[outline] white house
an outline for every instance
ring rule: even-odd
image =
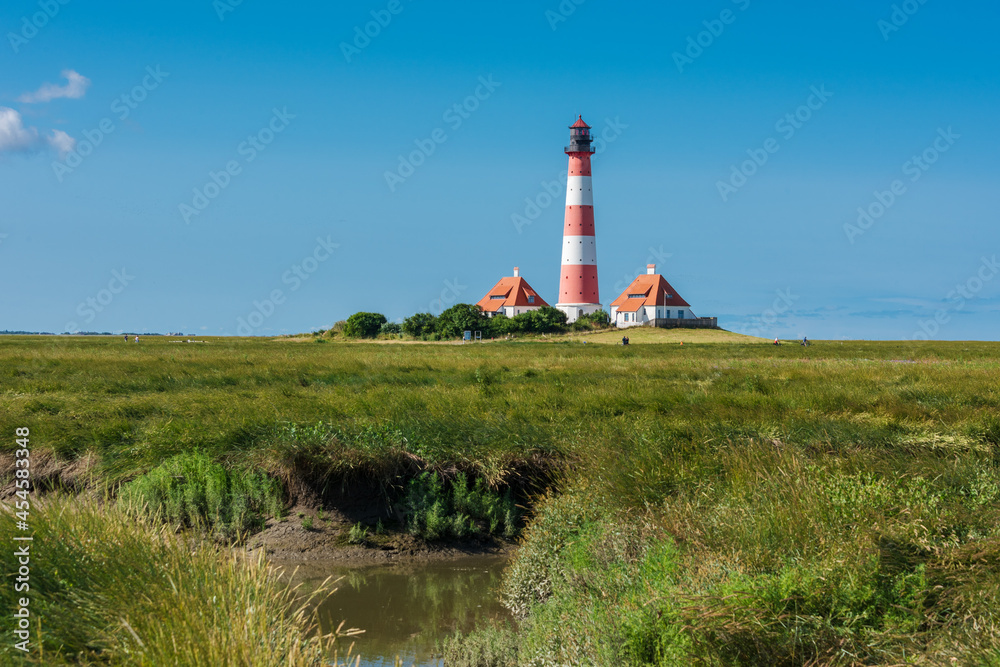
[[[501,312],[510,318],[548,305],[519,274],[519,268],[514,266],[514,277],[503,277],[477,304],[487,315],[491,317]]]
[[[610,317],[615,326],[622,328],[646,324],[660,320],[683,320],[696,318],[689,305],[672,287],[663,276],[656,273],[656,264],[649,264],[645,275],[638,276],[619,297],[612,302],[610,308]]]

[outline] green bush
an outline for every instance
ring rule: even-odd
[[[399,323],[393,322],[386,322],[380,327],[379,333],[383,335],[397,335],[402,333],[402,327]]]
[[[571,327],[574,331],[579,331],[595,329],[602,329],[610,327],[610,317],[608,313],[602,310],[598,310],[593,313],[582,315],[575,320]]]
[[[182,525],[208,529],[223,537],[233,538],[248,531],[261,528],[267,516],[280,516],[283,510],[282,491],[278,482],[261,473],[230,471],[200,452],[175,455],[152,470],[122,487],[118,497],[118,505],[130,513],[144,515]]]
[[[379,313],[363,312],[359,312],[350,316],[347,320],[343,328],[344,335],[353,338],[375,338],[387,321],[384,315]]]
[[[443,338],[454,338],[461,337],[464,331],[487,331],[489,326],[489,319],[478,305],[458,303],[452,306],[440,314],[437,319],[436,330]]]
[[[508,318],[501,314],[494,316],[488,323],[487,328],[488,334],[493,336],[520,333],[524,334],[531,333],[552,333],[565,331],[567,316],[563,311],[547,306],[510,317]]]
[[[402,325],[402,331],[407,335],[414,337],[423,337],[435,333],[437,328],[437,319],[432,313],[417,313],[405,319]]]
[[[510,539],[516,535],[521,519],[510,488],[502,495],[489,489],[484,480],[478,477],[471,487],[465,474],[460,472],[448,486],[437,473],[423,472],[407,484],[404,505],[407,527],[411,533],[429,540],[434,540],[448,537],[465,538],[473,536],[502,535]]]

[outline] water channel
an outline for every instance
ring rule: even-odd
[[[494,556],[468,556],[457,560],[360,567],[318,564],[314,561],[300,564],[293,582],[303,582],[305,589],[315,588],[328,576],[339,577],[338,590],[319,606],[320,620],[323,631],[332,631],[343,619],[345,628],[356,627],[366,631],[354,639],[354,655],[361,655],[361,667],[393,666],[398,655],[404,666],[430,667],[443,664],[437,653],[441,640],[458,630],[468,631],[480,621],[510,619],[510,614],[499,603],[497,592],[506,558]],[[338,644],[341,658],[351,640],[341,640]],[[281,563],[289,572],[297,564]]]

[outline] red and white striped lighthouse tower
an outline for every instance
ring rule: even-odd
[[[570,145],[564,149],[569,158],[560,283],[557,308],[565,312],[570,323],[585,314],[593,313],[601,308],[598,287],[594,214],[591,178],[591,156],[593,152],[591,129],[580,117],[570,128]]]

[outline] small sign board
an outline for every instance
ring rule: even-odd
[[[468,330],[467,329],[464,333],[463,341],[471,341],[472,337],[472,332]]]

